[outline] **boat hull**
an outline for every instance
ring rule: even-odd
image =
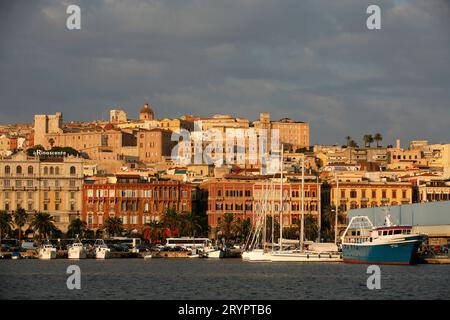
[[[40,250],[39,253],[39,259],[44,260],[56,259],[56,250]]]
[[[213,250],[215,251],[211,251],[207,252],[207,257],[210,258],[217,258],[215,259],[223,258],[224,256],[224,252],[221,250]]]
[[[385,264],[404,265],[408,265],[413,263],[415,253],[416,253],[421,240],[417,239],[415,240],[410,240],[401,242],[377,244],[342,244],[343,261],[347,263],[370,264]]]
[[[243,253],[242,257],[244,261],[263,262],[270,262],[270,254],[263,251],[263,250],[256,249],[254,250]]]
[[[109,249],[97,249],[95,252],[95,258],[98,259],[109,259],[111,257],[111,253]]]
[[[68,252],[68,259],[85,259],[87,258],[87,254],[85,250],[76,248],[74,249],[69,249]]]
[[[341,262],[343,261],[342,257],[338,254],[326,253],[274,253],[270,255],[270,260],[273,262],[330,262],[328,263],[335,262]]]

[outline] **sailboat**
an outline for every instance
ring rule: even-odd
[[[342,256],[337,250],[337,246],[327,248],[322,246],[326,250],[305,250],[304,235],[304,183],[305,179],[304,174],[304,156],[303,154],[302,163],[302,214],[301,221],[300,244],[300,248],[297,250],[283,250],[282,238],[283,218],[282,220],[283,208],[283,196],[280,197],[281,206],[280,217],[280,249],[270,254],[270,261],[275,262],[342,262]],[[281,177],[283,177],[283,166],[281,172]],[[281,179],[281,184],[282,186],[283,179]],[[316,245],[316,248],[321,247]]]
[[[270,261],[270,258],[266,248],[266,227],[268,200],[268,191],[264,185],[263,187],[262,200],[259,205],[257,210],[256,219],[246,243],[247,250],[242,253],[242,259],[248,261],[259,262]]]

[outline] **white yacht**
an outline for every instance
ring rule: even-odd
[[[96,259],[107,259],[111,257],[111,250],[105,243],[103,239],[97,239],[94,244],[94,248],[95,256]]]
[[[38,251],[38,258],[43,260],[56,259],[56,248],[50,244],[45,244],[41,246]]]
[[[71,259],[83,259],[87,258],[87,251],[79,239],[77,239],[78,241],[69,246],[68,251],[68,258]]]

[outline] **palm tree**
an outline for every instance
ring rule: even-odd
[[[200,221],[200,217],[194,213],[192,212],[190,213],[185,215],[181,215],[180,218],[181,231],[180,234],[182,236],[189,236],[194,237],[202,232],[202,227]]]
[[[162,223],[164,227],[168,229],[169,233],[169,237],[172,237],[174,231],[178,229],[180,222],[180,218],[178,214],[175,209],[175,208],[171,207],[173,208],[167,208],[164,213],[162,219]]]
[[[19,245],[21,242],[22,227],[26,224],[28,214],[27,216],[25,209],[19,207],[19,208],[16,209],[13,215],[14,223],[17,226],[19,230]]]
[[[54,224],[54,220],[52,216],[48,213],[42,212],[40,212],[36,213],[30,225],[31,227],[34,231],[39,233],[39,239],[41,239],[42,235],[46,240],[48,235],[49,235],[53,232],[51,231],[57,230],[56,226]]]
[[[369,134],[365,134],[367,135],[364,135],[363,139],[366,147],[370,147],[370,144],[374,142],[373,136]]]
[[[351,140],[352,142],[352,138],[350,136],[346,136],[347,146],[348,148],[350,145]]]
[[[218,227],[220,235],[224,238],[225,238],[225,242],[227,242],[232,238],[233,234],[233,218],[234,220],[233,213],[225,213],[224,217],[221,220]]]
[[[109,217],[106,221],[103,228],[107,232],[109,236],[113,236],[120,235],[123,231],[123,226],[122,219],[118,217]]]
[[[383,139],[382,135],[380,133],[376,133],[373,139],[376,141],[377,147],[378,149],[379,145],[379,141],[380,143]]]
[[[354,148],[358,148],[358,145],[355,140],[352,139],[349,144],[350,147]]]
[[[305,218],[305,226],[304,224],[305,230],[305,239],[310,240],[317,239],[318,233],[318,225],[316,220],[311,214],[307,214]]]
[[[85,232],[87,228],[87,223],[78,218],[75,218],[77,219],[72,220],[69,225],[68,228],[67,235],[69,235],[73,238],[75,238],[75,235],[79,235],[82,237]]]
[[[238,221],[234,223],[232,230],[233,234],[235,235],[236,239],[237,242],[242,243],[246,240],[250,232],[251,224],[250,219],[244,219]]]
[[[6,235],[10,233],[12,229],[12,220],[11,216],[8,212],[4,211],[0,211],[0,242],[4,234],[5,235]]]

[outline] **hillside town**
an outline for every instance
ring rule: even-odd
[[[153,239],[170,235],[203,235],[213,239],[245,237],[261,206],[268,204],[275,220],[280,219],[276,212],[283,211],[284,238],[299,239],[301,214],[305,217],[305,237],[309,240],[329,240],[334,238],[334,227],[342,234],[348,221],[347,212],[352,209],[379,207],[450,200],[450,144],[432,144],[426,140],[403,142],[399,140],[387,146],[381,133],[368,133],[361,137],[342,137],[342,145],[310,145],[310,123],[286,118],[275,120],[265,111],[255,120],[220,114],[209,117],[186,115],[176,118],[156,118],[157,109],[146,102],[139,110],[139,119],[130,119],[122,108],[111,109],[109,119],[89,122],[73,121],[65,122],[62,113],[34,116],[34,123],[0,125],[0,203],[3,216],[22,210],[28,216],[19,232],[32,239],[36,216],[46,214],[54,223],[56,236],[73,231],[78,222],[92,237],[134,234]],[[167,224],[169,214],[185,218],[183,224]],[[164,234],[156,235],[154,226],[166,222]],[[205,131],[220,136],[213,142]],[[209,158],[202,150],[211,150]],[[114,224],[119,225],[117,231],[111,230]],[[150,235],[144,231],[151,228]]]

